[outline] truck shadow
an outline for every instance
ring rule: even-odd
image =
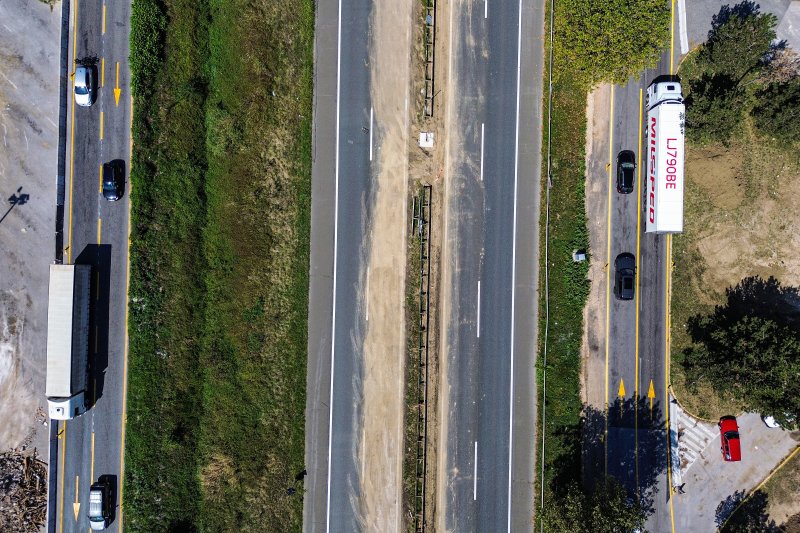
[[[88,244],[75,259],[75,264],[86,264],[92,266],[90,316],[89,379],[87,408],[92,407],[102,396],[105,374],[108,365],[109,357],[108,351],[109,347],[109,305],[110,299],[111,245],[105,244]]]

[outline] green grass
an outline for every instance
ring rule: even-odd
[[[584,149],[586,126],[585,110],[587,93],[586,88],[572,81],[569,75],[560,75],[553,85],[552,132],[552,179],[549,240],[549,267],[544,263],[543,246],[541,256],[541,272],[549,268],[550,322],[547,361],[547,398],[543,400],[541,342],[538,362],[539,416],[542,421],[542,410],[546,410],[545,436],[544,478],[537,481],[544,484],[547,505],[557,505],[553,499],[560,497],[568,482],[580,480],[581,464],[581,419],[582,403],[580,395],[581,349],[584,308],[589,291],[588,262],[576,263],[571,259],[573,249],[588,250],[588,237],[585,207],[585,154]],[[545,330],[544,281],[542,276],[539,329],[542,335]],[[542,181],[543,207],[547,186],[547,170],[545,166]],[[543,244],[545,239],[545,213],[543,208],[541,224]],[[545,128],[544,157],[546,166],[547,133]],[[545,91],[545,117],[548,96]]]
[[[134,0],[132,17],[131,60],[135,100],[133,127],[130,339],[125,498],[126,529],[133,531],[251,530],[256,531],[300,531],[302,519],[302,487],[293,478],[303,468],[310,207],[313,1],[305,0],[288,5],[262,0]],[[293,497],[286,494],[290,485],[299,489]]]

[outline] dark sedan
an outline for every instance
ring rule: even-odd
[[[120,160],[116,160],[103,164],[102,173],[102,193],[105,199],[109,201],[117,201],[122,197],[124,188],[124,163]]]
[[[636,265],[635,257],[629,253],[623,253],[618,255],[615,261],[616,276],[615,281],[615,294],[618,299],[623,300],[632,300],[634,296],[635,269]]]

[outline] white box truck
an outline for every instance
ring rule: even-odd
[[[87,410],[86,399],[89,372],[88,359],[90,319],[90,291],[91,265],[64,265],[52,264],[50,268],[48,317],[46,391],[50,419],[65,420],[75,418]]]
[[[685,110],[680,83],[673,81],[652,83],[647,90],[647,135],[646,156],[647,174],[646,233],[670,234],[683,232],[684,157],[684,143]]]

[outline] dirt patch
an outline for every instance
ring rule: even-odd
[[[684,328],[689,317],[710,312],[714,306],[723,303],[726,289],[736,285],[747,276],[776,277],[783,285],[800,286],[800,211],[796,207],[796,199],[800,191],[800,153],[748,134],[742,139],[734,140],[729,147],[714,145],[702,148],[688,147],[686,164],[685,227],[684,233],[673,238],[674,260],[672,311],[672,354],[679,362],[682,352],[691,342]],[[678,363],[672,366],[673,390],[687,410],[705,418],[715,419],[725,413],[738,410],[741,406],[723,402],[703,382],[691,391],[686,387],[686,377]]]
[[[800,159],[797,153],[786,153],[769,146],[761,146],[756,142],[745,145],[740,143],[729,148],[717,147],[687,151],[687,191],[698,190],[703,192],[687,206],[687,226],[686,237],[691,243],[687,247],[690,253],[696,250],[704,259],[704,266],[697,293],[708,303],[716,303],[727,287],[733,286],[746,276],[759,275],[765,278],[773,275],[786,285],[800,286],[800,235],[796,232],[800,224],[800,210],[796,210],[796,199],[800,190]]]
[[[721,146],[712,146],[689,152],[690,156],[686,162],[686,174],[696,177],[692,182],[706,193],[715,207],[725,210],[730,210],[738,208],[744,199],[741,154],[727,150]]]
[[[359,472],[362,498],[361,523],[365,531],[399,531],[401,526],[405,343],[405,325],[400,310],[404,308],[405,294],[405,270],[397,266],[406,264],[406,237],[407,227],[406,204],[408,177],[408,116],[407,107],[410,78],[410,36],[413,4],[411,0],[376,2],[371,19],[373,31],[371,66],[372,82],[371,95],[375,113],[378,144],[378,167],[368,242],[370,247],[366,273],[362,273],[366,289],[365,296],[368,318],[364,343],[364,367],[363,430],[359,451],[361,468]]]
[[[591,286],[584,312],[584,325],[582,347],[583,370],[582,375],[582,398],[585,404],[603,410],[605,409],[606,393],[604,386],[605,366],[603,335],[605,330],[606,280],[609,266],[607,254],[607,235],[603,230],[605,226],[607,203],[594,200],[607,197],[602,192],[607,186],[608,177],[606,169],[596,162],[604,159],[593,157],[593,153],[599,151],[608,138],[609,124],[609,116],[606,111],[610,105],[610,86],[602,85],[588,95],[586,112],[587,120],[586,155],[587,172],[586,193],[586,208],[589,231],[589,242],[590,264],[588,276]]]
[[[39,415],[45,407],[44,391],[45,387],[48,263],[54,256],[53,234],[55,209],[58,134],[59,62],[58,48],[61,17],[60,10],[53,11],[45,4],[23,0],[0,1],[0,20],[4,21],[0,35],[0,127],[0,197],[4,201],[0,213],[0,349],[0,406],[3,416],[0,426],[0,450],[29,447],[47,450],[48,429]]]

